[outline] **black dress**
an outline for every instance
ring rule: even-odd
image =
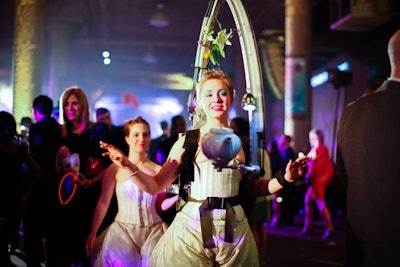
[[[56,253],[54,266],[63,266],[71,261],[80,263],[84,266],[90,266],[90,262],[85,253],[85,242],[90,231],[93,214],[99,197],[101,192],[101,183],[93,183],[91,187],[85,188],[77,188],[74,196],[67,205],[62,205],[58,201],[54,221],[57,228]],[[84,174],[88,179],[94,178],[87,173],[89,158],[96,159],[101,159],[105,168],[112,162],[108,158],[102,156],[103,151],[99,145],[99,141],[110,142],[110,133],[107,127],[104,123],[98,122],[80,135],[70,133],[69,137],[63,140],[63,144],[67,146],[71,153],[78,153],[80,161],[80,173]],[[63,173],[58,175],[58,182],[62,178]]]

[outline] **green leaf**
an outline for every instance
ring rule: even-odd
[[[220,55],[224,58],[225,58],[225,54],[224,50],[220,50]]]
[[[209,58],[210,62],[215,66],[220,66],[220,57],[225,58],[226,55],[224,49],[226,44],[227,45],[232,45],[232,44],[229,39],[230,39],[232,34],[232,30],[228,31],[226,30],[228,29],[223,29],[222,30],[221,25],[217,19],[216,17],[215,19],[218,24],[220,30],[217,32],[215,37],[214,38],[215,32],[213,29],[207,28],[204,29],[204,33],[206,34],[206,38],[209,43],[210,41]]]

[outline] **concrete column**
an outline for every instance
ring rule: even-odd
[[[309,82],[311,70],[311,0],[285,0],[286,9],[285,22],[285,52],[286,56],[285,63],[285,91],[284,100],[285,106],[284,111],[285,115],[284,132],[293,137],[294,145],[297,150],[301,149],[303,145],[308,142],[308,135],[311,125],[311,104],[310,87]]]
[[[18,123],[22,117],[27,116],[32,117],[32,111],[31,109],[33,98],[40,94],[41,90],[42,66],[43,23],[44,0],[16,0],[16,7],[15,25],[14,48],[13,73],[13,88],[14,92],[13,105],[13,113]]]

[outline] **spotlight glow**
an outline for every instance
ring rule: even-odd
[[[110,52],[106,50],[102,52],[102,54],[103,58],[109,58],[110,56]]]
[[[104,57],[103,62],[105,65],[109,65],[111,63],[111,59],[109,58],[105,58]]]

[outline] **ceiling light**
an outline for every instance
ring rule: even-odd
[[[104,65],[109,65],[111,63],[111,59],[109,58],[104,58],[103,61]]]
[[[159,27],[159,28],[168,26],[169,25],[169,21],[164,11],[164,6],[162,3],[158,3],[157,5],[157,9],[154,13],[148,23],[154,27]]]

